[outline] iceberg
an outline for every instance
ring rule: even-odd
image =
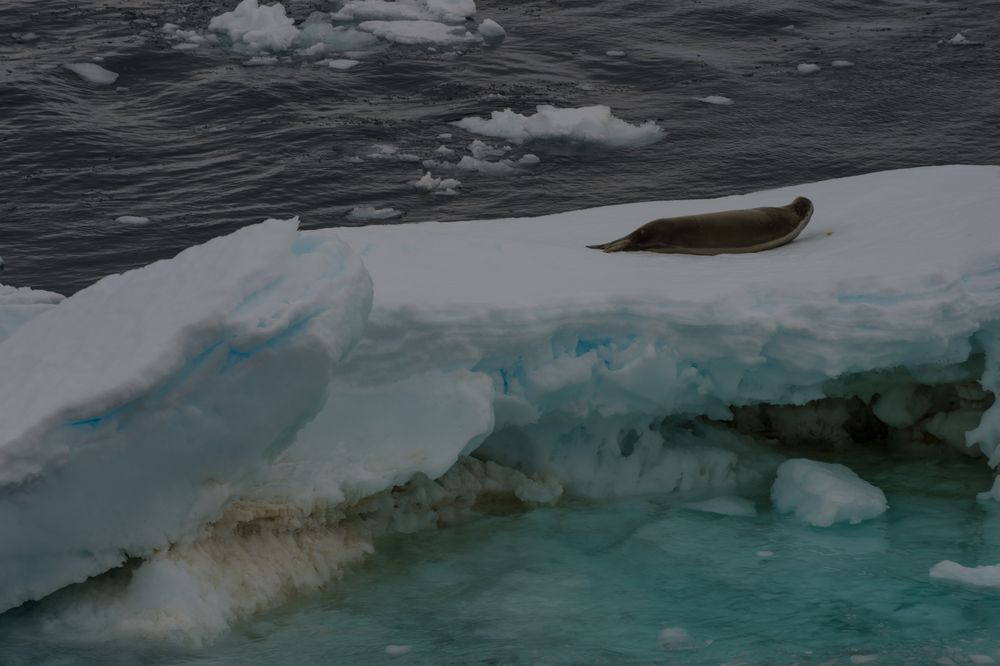
[[[87,584],[59,593],[63,620],[87,623],[91,634],[177,632],[205,637],[263,608],[334,579],[371,549],[378,535],[451,523],[481,501],[527,506],[555,502],[563,493],[584,498],[668,493],[690,508],[751,517],[773,483],[789,449],[900,440],[930,455],[957,447],[995,467],[1000,457],[1000,251],[995,241],[1000,197],[1000,167],[942,166],[883,172],[715,199],[635,203],[528,218],[299,231],[294,220],[265,222],[183,252],[175,258],[107,279],[22,321],[0,344],[0,610],[129,563],[131,573],[116,591]],[[762,254],[699,256],[594,252],[585,245],[623,234],[654,218],[784,203],[801,194],[815,202],[813,223],[794,243]]]

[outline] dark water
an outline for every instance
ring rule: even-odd
[[[243,67],[244,57],[220,47],[178,52],[159,29],[166,20],[204,30],[211,16],[233,8],[236,0],[67,2],[60,0],[5,0],[0,7],[0,254],[7,263],[3,283],[72,292],[109,273],[134,267],[268,216],[300,215],[308,228],[351,224],[343,215],[353,206],[390,206],[405,211],[404,222],[530,215],[636,200],[706,197],[893,168],[946,163],[996,163],[1000,157],[1000,1],[956,2],[940,0],[806,2],[480,1],[478,18],[493,17],[508,30],[500,48],[437,49],[396,46],[344,73],[296,59],[269,67]],[[654,118],[667,132],[665,139],[648,147],[616,150],[545,143],[528,146],[543,162],[527,174],[505,178],[463,173],[460,197],[434,197],[411,186],[423,172],[417,163],[345,160],[374,144],[387,143],[424,158],[431,157],[443,131],[455,134],[449,145],[459,150],[474,137],[449,125],[449,121],[509,107],[526,114],[543,102],[562,107],[604,104],[633,124]],[[121,76],[114,87],[94,87],[58,66],[96,56]],[[336,4],[293,1],[286,7],[297,20]],[[961,31],[981,46],[953,47],[937,43]],[[148,215],[152,224],[134,227],[113,222],[120,215]],[[733,106],[710,106],[692,98],[715,94],[731,97]],[[824,66],[818,74],[799,75],[794,68],[803,61]],[[853,69],[830,68],[833,59],[851,59]],[[609,48],[628,51],[625,58],[608,57]]]

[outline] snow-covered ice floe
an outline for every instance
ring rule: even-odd
[[[118,74],[94,63],[66,63],[63,67],[87,82],[97,85],[111,85],[115,83],[119,77]]]
[[[672,494],[692,508],[745,516],[775,479],[783,458],[760,439],[775,436],[790,444],[850,437],[853,422],[926,448],[954,446],[1000,464],[1000,407],[987,392],[1000,390],[1000,250],[996,238],[1000,167],[946,166],[883,172],[716,199],[628,204],[531,218],[298,231],[294,221],[269,221],[185,251],[173,259],[105,279],[65,300],[23,294],[38,311],[24,315],[0,345],[0,610],[42,597],[130,560],[131,574],[63,590],[46,602],[63,636],[156,635],[199,641],[290,595],[318,588],[370,551],[377,535],[449,523],[471,508],[483,492],[525,505],[552,503],[564,493],[597,497],[647,493]],[[817,210],[808,229],[790,245],[759,254],[699,256],[594,252],[584,246],[623,235],[653,218],[785,203],[800,195],[811,198]],[[837,500],[835,518],[864,518]],[[863,488],[834,473],[831,487]]]
[[[204,31],[200,26],[182,30],[178,24],[164,23],[162,30],[167,39],[175,42],[174,48],[184,50],[195,49],[205,45],[227,45],[238,51],[252,53],[293,51],[304,58],[320,57],[329,52],[360,53],[383,50],[389,43],[428,46],[499,44],[507,34],[501,26],[491,19],[485,19],[477,26],[473,21],[477,12],[474,0],[350,0],[333,12],[314,12],[300,22],[288,14],[283,3],[263,4],[256,0],[241,0],[235,8],[212,17]]]

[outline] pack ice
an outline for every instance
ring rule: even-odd
[[[337,576],[343,564],[372,546],[339,529],[366,521],[368,535],[434,525],[478,488],[507,493],[525,503],[552,501],[561,492],[600,497],[639,493],[673,493],[693,503],[770,488],[782,459],[756,435],[790,445],[835,439],[863,420],[873,431],[960,449],[1000,464],[1000,408],[988,393],[1000,390],[1000,219],[1000,169],[990,166],[944,166],[877,173],[718,199],[636,203],[532,218],[384,226],[299,232],[294,221],[271,220],[185,251],[173,259],[106,279],[20,322],[0,345],[0,609],[9,608],[139,557],[130,588],[91,606],[106,624],[192,630],[225,626],[295,590],[312,589]],[[707,256],[594,252],[584,246],[619,237],[654,218],[787,203],[797,196],[810,197],[817,213],[797,241],[764,254]],[[861,479],[836,473],[831,484],[853,496]],[[803,467],[783,497],[812,490]],[[866,518],[838,500],[834,520]],[[873,491],[868,506],[885,509]]]

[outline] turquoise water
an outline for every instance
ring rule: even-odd
[[[982,462],[946,461],[895,462],[851,460],[854,470],[885,490],[891,509],[881,518],[858,525],[819,529],[771,512],[766,497],[757,497],[757,517],[730,517],[693,511],[664,496],[592,503],[575,502],[513,515],[487,517],[462,526],[381,541],[378,553],[335,585],[240,626],[213,644],[196,650],[133,644],[63,645],[38,622],[44,603],[0,617],[0,662],[18,664],[134,663],[223,665],[264,664],[716,664],[869,663],[896,664],[973,663],[1000,658],[1000,593],[935,583],[928,578],[929,567],[946,558],[970,565],[1000,563],[1000,507],[974,501],[976,491],[988,488],[992,477]],[[662,647],[657,642],[664,628],[682,628],[691,638]],[[385,650],[388,645],[409,646],[407,654],[392,657]]]

